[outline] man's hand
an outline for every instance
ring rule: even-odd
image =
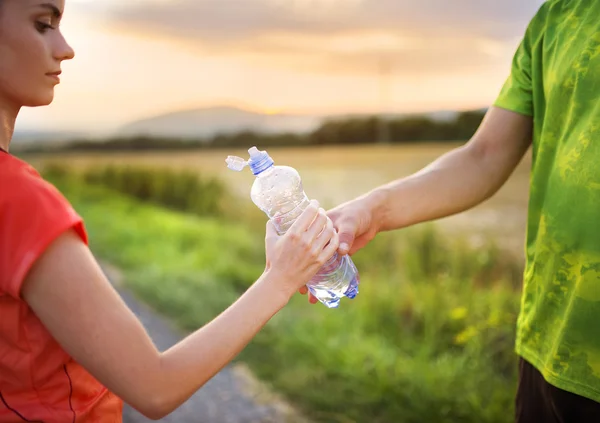
[[[339,234],[339,244],[338,253],[351,255],[367,245],[379,232],[395,230],[457,214],[476,206],[494,195],[507,180],[531,145],[533,126],[532,117],[496,107],[490,107],[480,126],[469,142],[446,153],[419,171],[374,189],[368,193],[331,210],[328,214]]]
[[[380,219],[375,218],[375,210],[378,209],[378,203],[373,194],[363,196],[343,204],[329,211],[328,215],[334,223],[334,227],[339,232],[340,246],[337,252],[342,255],[348,254],[352,255],[356,252],[364,247],[373,239],[380,229],[376,222]]]
[[[308,295],[308,299],[311,304],[315,304],[318,302],[317,298],[312,295],[312,293],[310,293],[306,285],[305,287],[300,288],[299,293],[303,295],[309,294]]]
[[[377,193],[371,193],[338,206],[327,213],[339,235],[340,245],[338,249],[338,255],[353,254],[368,244],[375,236],[379,232],[379,228],[376,224],[375,210],[379,210],[379,203],[377,200]],[[300,288],[299,293],[303,295],[308,295],[309,302],[315,305],[318,301],[306,287]]]

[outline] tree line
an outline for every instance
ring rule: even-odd
[[[179,139],[172,137],[137,136],[108,138],[104,140],[91,142],[85,139],[77,140],[57,146],[34,145],[23,149],[27,152],[104,151],[202,149],[230,147],[246,147],[250,145],[258,145],[262,147],[283,146],[352,145],[362,144],[464,141],[470,138],[478,128],[485,114],[485,110],[459,112],[453,120],[436,120],[426,116],[414,116],[395,118],[382,120],[379,116],[371,116],[325,120],[318,128],[308,134],[290,133],[269,134],[246,130],[234,133],[221,133],[206,138],[188,139]]]

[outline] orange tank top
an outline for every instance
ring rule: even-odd
[[[68,229],[74,228],[84,243],[89,242],[82,220],[63,196],[28,164],[0,150],[0,423],[36,422],[51,423],[122,423],[122,401],[103,386],[80,365],[71,358],[53,338],[20,295],[21,286],[31,266],[55,238]]]

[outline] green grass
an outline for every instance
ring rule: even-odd
[[[190,170],[182,169],[159,168],[147,166],[115,165],[97,165],[78,171],[63,165],[52,163],[45,166],[45,173],[47,177],[56,179],[68,175],[76,175],[87,183],[109,187],[114,190],[135,198],[141,201],[158,205],[171,209],[188,212],[202,216],[223,216],[224,206],[229,198],[225,187],[217,178],[204,176]]]
[[[286,396],[316,422],[368,422],[372,423],[453,422],[495,423],[510,420],[516,383],[516,361],[513,353],[514,327],[519,301],[520,267],[504,257],[493,245],[470,251],[461,240],[450,240],[441,236],[431,224],[381,235],[369,246],[354,257],[361,274],[360,294],[354,301],[344,300],[338,310],[330,310],[321,305],[309,306],[301,295],[296,298],[266,326],[238,358],[248,363],[256,374]],[[240,206],[239,220],[198,216],[165,210],[98,186],[85,186],[74,178],[55,178],[59,187],[85,219],[94,253],[124,269],[126,284],[161,313],[171,318],[185,330],[194,330],[213,318],[235,300],[261,273],[264,266],[263,227],[244,219],[244,207]]]

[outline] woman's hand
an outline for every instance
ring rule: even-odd
[[[266,272],[284,291],[290,297],[305,286],[325,263],[332,257],[339,247],[339,238],[331,220],[327,217],[325,211],[319,207],[317,201],[311,201],[311,203],[282,237],[278,235],[274,226],[270,220],[267,224],[266,243]]]

